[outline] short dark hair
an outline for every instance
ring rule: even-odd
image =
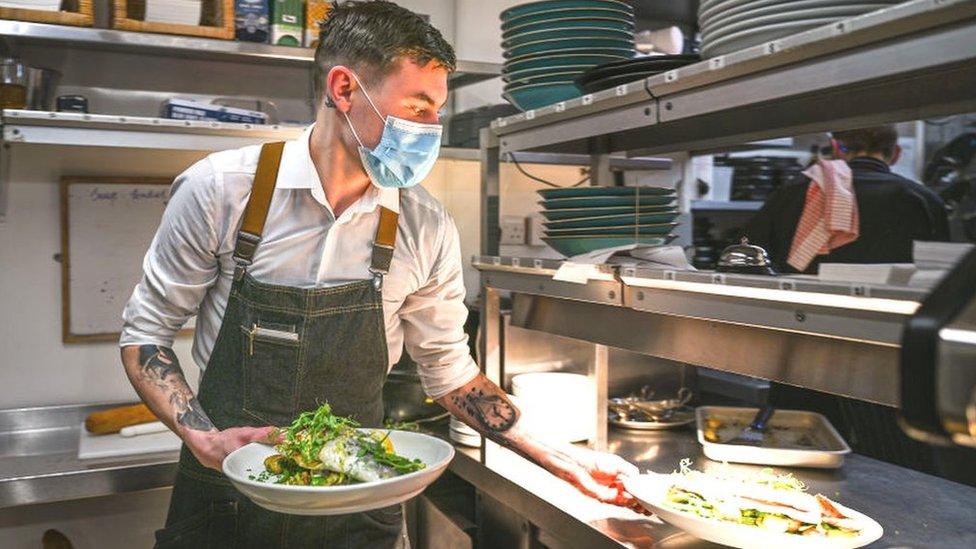
[[[398,57],[406,56],[421,66],[434,62],[451,72],[455,71],[456,61],[454,50],[437,29],[419,15],[391,2],[382,0],[362,1],[335,2],[326,19],[320,23],[319,43],[315,52],[314,82],[316,98],[321,98],[325,79],[329,71],[336,65],[346,65],[370,78],[387,76],[394,69]]]
[[[847,152],[854,153],[862,152],[867,153],[881,154],[889,158],[894,155],[898,140],[898,133],[895,125],[885,125],[842,131],[832,132],[832,137],[846,148]]]

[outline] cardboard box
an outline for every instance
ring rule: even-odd
[[[305,5],[304,47],[317,48],[320,31],[319,25],[327,19],[332,7],[331,2],[323,0],[308,0]]]
[[[274,0],[272,6],[271,43],[276,45],[300,47],[303,43],[304,17],[304,8],[302,0]]]
[[[270,0],[235,0],[235,38],[240,41],[267,43],[270,35]]]

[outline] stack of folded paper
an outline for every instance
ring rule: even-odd
[[[190,25],[199,25],[201,16],[202,6],[202,0],[146,0],[145,22],[149,22],[179,24]]]
[[[37,10],[44,11],[60,11],[61,0],[0,0],[0,7]]]

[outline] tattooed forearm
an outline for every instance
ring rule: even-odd
[[[153,385],[166,394],[175,414],[175,422],[190,429],[208,431],[215,428],[213,424],[196,399],[186,381],[183,371],[175,354],[171,349],[155,345],[141,345],[139,349],[139,355],[140,375],[143,380]]]
[[[469,417],[477,422],[477,426],[488,432],[505,432],[513,426],[518,418],[518,411],[499,388],[481,385],[463,388],[458,393],[451,396],[451,401],[457,408],[465,411]]]

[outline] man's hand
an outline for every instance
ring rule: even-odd
[[[564,445],[541,452],[538,460],[542,466],[552,473],[577,487],[582,492],[603,502],[624,506],[632,506],[634,502],[633,497],[622,489],[622,477],[639,475],[639,471],[637,467],[616,455],[587,449],[570,445]]]
[[[260,428],[250,427],[229,428],[222,431],[216,430],[206,431],[186,430],[183,434],[184,442],[202,465],[220,471],[222,462],[227,455],[240,447],[252,442],[260,442],[270,444],[276,443],[278,429],[269,426]]]

